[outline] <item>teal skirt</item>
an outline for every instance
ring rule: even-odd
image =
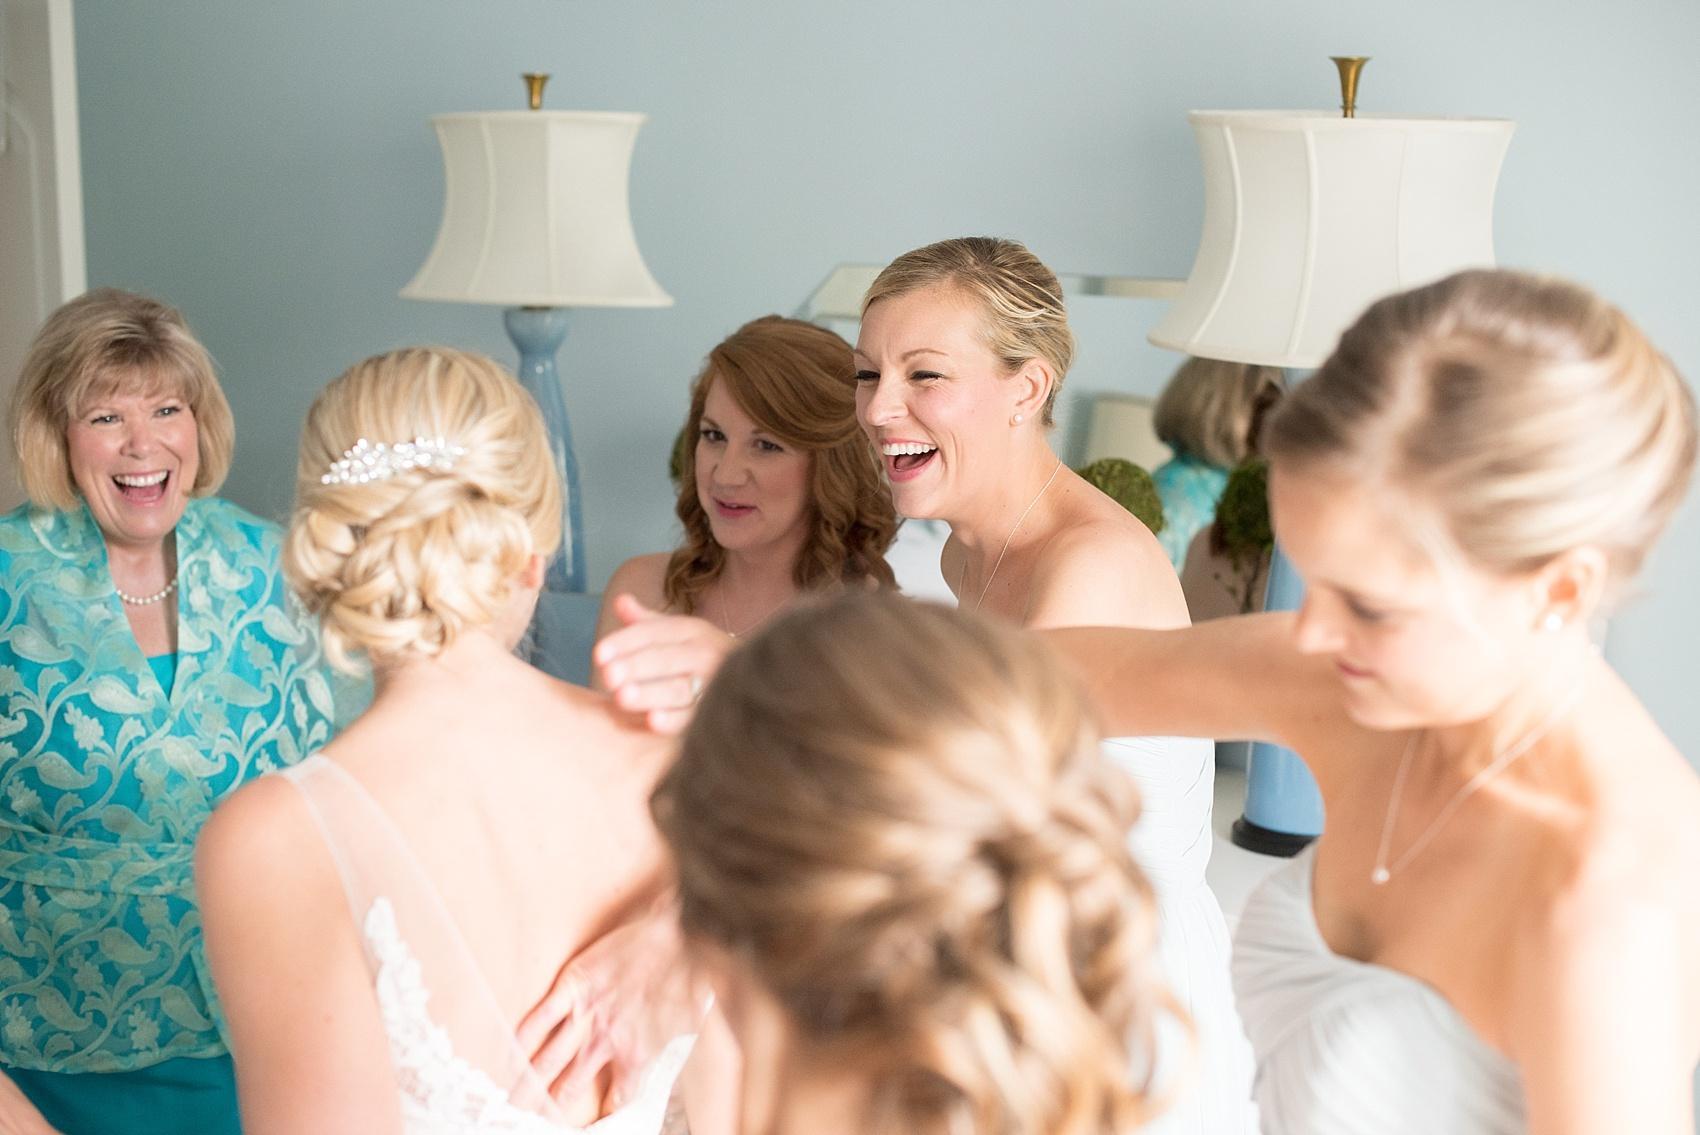
[[[208,1058],[176,1058],[139,1070],[114,1073],[54,1073],[7,1067],[2,1068],[53,1126],[66,1135],[240,1135],[233,1061],[227,1056]]]

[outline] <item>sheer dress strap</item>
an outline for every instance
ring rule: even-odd
[[[280,773],[297,789],[336,866],[395,1051],[398,1022],[393,1021],[398,1004],[442,1030],[453,1058],[488,1078],[513,1106],[557,1123],[562,1120],[546,1088],[514,1041],[513,1027],[443,899],[387,813],[352,774],[328,758],[316,754]],[[430,1062],[446,1054],[433,1052]]]

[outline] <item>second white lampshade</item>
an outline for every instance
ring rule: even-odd
[[[436,241],[424,264],[400,294],[406,298],[538,307],[656,307],[673,303],[647,269],[637,246],[629,209],[629,169],[638,130],[647,117],[637,113],[521,110],[439,115],[432,119],[442,148],[446,183],[443,217]]]
[[[1316,367],[1332,350],[1339,335],[1372,300],[1469,268],[1494,264],[1491,224],[1495,185],[1515,123],[1507,120],[1378,116],[1346,118],[1319,112],[1197,111],[1189,115],[1200,150],[1205,183],[1205,216],[1198,252],[1185,289],[1148,337],[1153,343],[1197,356],[1289,367]]]

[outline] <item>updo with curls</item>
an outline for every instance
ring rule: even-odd
[[[1608,556],[1612,592],[1633,577],[1684,494],[1697,458],[1694,398],[1669,361],[1620,310],[1573,282],[1503,270],[1470,270],[1378,301],[1354,323],[1316,374],[1275,406],[1266,427],[1265,451],[1276,464],[1320,463],[1432,506],[1452,546],[1482,570],[1508,574],[1534,570],[1573,547],[1595,546]]]
[[[511,375],[487,357],[440,347],[404,348],[362,361],[328,385],[311,406],[301,439],[295,507],[284,550],[284,569],[292,586],[321,621],[326,649],[335,664],[348,669],[356,652],[374,661],[414,652],[434,656],[465,631],[487,625],[498,616],[531,555],[549,556],[560,541],[560,486],[552,464],[545,429],[534,401]],[[322,483],[327,470],[361,439],[391,445],[419,438],[439,438],[464,450],[448,468],[414,468],[363,483]]]
[[[1097,736],[1081,691],[1039,640],[975,615],[859,588],[785,612],[727,659],[700,704],[675,764],[656,789],[652,809],[677,865],[684,933],[724,949],[787,1013],[798,1048],[789,1055],[809,1067],[866,1079],[871,1089],[867,1131],[1085,1134],[1133,1130],[1156,1109],[1149,1086],[1156,1022],[1172,1010],[1154,958],[1156,920],[1151,889],[1125,844],[1137,807],[1133,784],[1098,756]]]

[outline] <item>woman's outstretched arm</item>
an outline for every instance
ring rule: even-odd
[[[1116,627],[1065,627],[1040,632],[1077,674],[1097,707],[1101,725],[1107,735],[1170,735],[1272,741],[1304,753],[1335,748],[1343,731],[1359,730],[1345,715],[1340,684],[1327,657],[1300,654],[1293,645],[1293,614],[1285,612],[1219,619],[1183,629],[1153,630]]]

